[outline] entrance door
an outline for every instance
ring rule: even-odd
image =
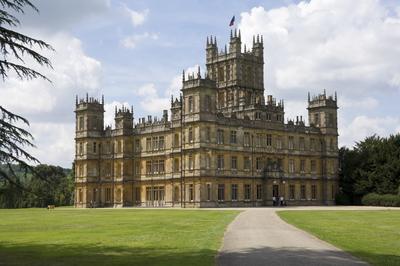
[[[279,185],[273,185],[273,197],[277,197],[275,198],[279,197]]]

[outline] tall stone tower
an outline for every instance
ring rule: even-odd
[[[246,45],[242,51],[241,34],[236,29],[230,34],[229,51],[226,47],[218,53],[218,49],[216,39],[211,37],[211,43],[207,38],[206,59],[206,65],[209,78],[215,81],[217,86],[217,106],[222,112],[229,113],[237,109],[240,105],[244,106],[248,105],[265,104],[264,96],[263,69],[264,62],[263,55],[263,39],[258,36],[253,38],[253,46],[251,50],[247,50]]]
[[[322,199],[324,203],[330,205],[335,203],[328,199],[333,199],[333,191],[337,191],[335,179],[339,173],[337,172],[338,166],[338,136],[337,113],[338,106],[337,105],[337,95],[333,96],[327,96],[325,90],[324,93],[316,96],[310,97],[310,93],[308,96],[308,113],[310,126],[319,128],[322,134],[322,138],[320,139],[321,163],[321,170],[322,176],[325,180],[322,184]]]
[[[77,184],[76,187],[76,203],[83,207],[88,207],[89,202],[94,203],[100,198],[95,183],[98,182],[100,174],[100,166],[98,161],[97,161],[100,155],[100,143],[102,139],[104,130],[104,98],[100,101],[87,95],[85,100],[76,98],[76,106],[75,110],[76,118],[76,133],[75,137],[76,143],[75,177],[80,177],[81,182],[87,184],[93,183],[93,186],[89,186]]]

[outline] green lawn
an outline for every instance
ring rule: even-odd
[[[0,265],[191,265],[214,265],[214,257],[221,244],[225,228],[239,212],[235,211],[177,210],[165,210],[157,209],[151,210],[129,209],[79,209],[62,208],[54,210],[36,209],[28,209],[0,210]]]
[[[374,265],[380,265],[384,266],[395,265],[400,265],[400,211],[394,210],[385,210],[383,211],[282,211],[278,212],[279,216],[287,222],[294,225],[299,228],[311,233],[319,238],[328,242]]]

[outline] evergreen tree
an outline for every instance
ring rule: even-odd
[[[25,66],[24,57],[32,57],[36,63],[43,66],[52,67],[49,59],[36,52],[35,49],[48,49],[52,50],[52,47],[44,41],[32,38],[12,29],[20,26],[20,21],[12,14],[23,14],[26,7],[38,12],[38,9],[28,0],[0,0],[0,75],[4,81],[13,71],[21,79],[28,80],[36,78],[42,78],[49,81],[47,77],[32,68]],[[13,184],[7,188],[19,189],[23,188],[12,166],[17,163],[26,172],[34,170],[29,164],[40,162],[25,150],[29,147],[33,147],[33,137],[28,131],[17,125],[29,126],[28,120],[0,106],[0,165],[6,166],[0,169],[0,185],[7,186],[7,184]],[[5,193],[1,189],[0,193]]]

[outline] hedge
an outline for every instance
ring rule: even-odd
[[[362,203],[363,205],[376,206],[385,206],[396,207],[400,207],[400,195],[386,194],[381,195],[379,194],[373,193],[369,193],[362,198]]]

